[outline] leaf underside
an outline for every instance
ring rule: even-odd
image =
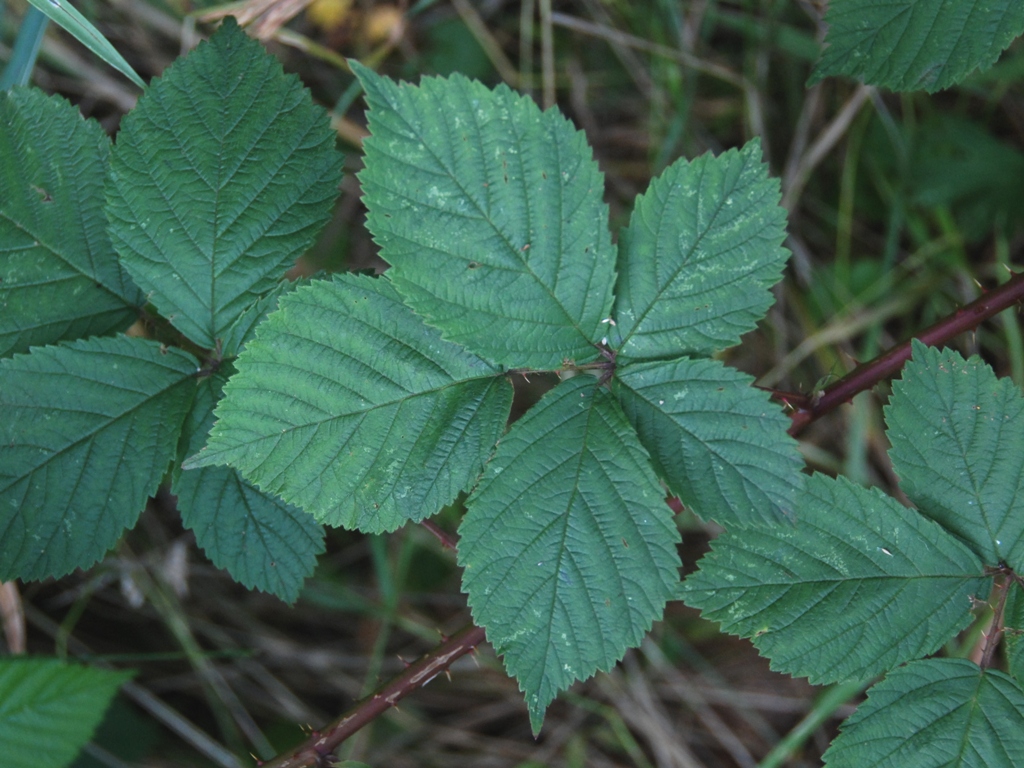
[[[1024,764],[1024,691],[1008,676],[995,670],[983,670],[968,660],[942,658],[915,661],[888,674],[886,679],[869,689],[867,699],[841,727],[841,732],[824,756],[826,768],[930,768],[944,766],[963,768],[1016,768]]]
[[[989,566],[1005,563],[1018,571],[1024,569],[1024,516],[1020,511],[1020,501],[1024,496],[1024,397],[1011,379],[997,379],[992,369],[976,356],[966,360],[953,350],[938,350],[914,341],[912,361],[905,365],[901,380],[893,382],[893,395],[884,412],[891,446],[889,454],[904,491],[921,511],[966,541]]]
[[[501,442],[477,489],[467,502],[467,513],[460,527],[459,562],[464,568],[463,583],[476,623],[487,629],[487,636],[525,692],[534,732],[539,730],[547,704],[574,681],[610,668],[628,648],[637,645],[678,588],[679,559],[675,549],[679,534],[644,451],[613,397],[590,376],[579,376],[559,385],[516,423]]]
[[[336,200],[341,161],[325,110],[315,106],[295,75],[284,75],[280,64],[229,17],[215,35],[156,79],[122,124],[112,156],[107,207],[111,238],[128,271],[164,316],[194,342],[211,349],[243,311],[273,287],[284,269],[311,244]]]
[[[768,167],[762,162],[760,142],[754,139],[739,150],[730,150],[715,158],[708,154],[691,161],[679,160],[663,172],[637,200],[628,228],[623,231],[619,245],[619,271],[614,312],[616,326],[607,333],[622,358],[652,358],[686,355],[705,355],[738,343],[742,334],[753,329],[774,301],[769,290],[779,279],[789,253],[780,246],[785,237],[786,213],[780,206],[779,180],[768,177]]]
[[[725,533],[714,541],[712,552],[683,584],[683,599],[709,619],[720,622],[724,630],[750,638],[776,671],[807,677],[814,683],[865,679],[907,661],[932,653],[971,621],[972,596],[986,597],[990,586],[979,560],[968,548],[936,524],[876,490],[819,475],[810,478],[797,509],[797,523],[791,527],[756,528]]]
[[[264,322],[237,362],[238,372],[228,383],[207,448],[186,465],[192,467],[229,463],[257,486],[307,510],[322,522],[373,532],[387,531],[434,514],[471,484],[503,430],[511,402],[511,388],[494,366],[442,339],[407,308],[387,278],[341,275],[330,281],[317,281],[280,297],[280,308]]]
[[[593,343],[603,336],[601,321],[609,315],[615,273],[603,179],[583,136],[555,109],[542,113],[534,102],[500,85],[495,91],[458,75],[446,79],[424,78],[419,86],[399,85],[353,63],[367,95],[370,136],[365,142],[366,168],[359,176],[368,210],[367,225],[381,247],[381,256],[392,265],[391,278],[415,311],[450,338],[487,360],[509,367],[556,368],[567,358],[582,362],[596,357]]]
[[[35,579],[62,575],[96,562],[141,513],[147,498],[154,493],[172,461],[183,421],[195,390],[196,361],[190,354],[141,339],[121,336],[110,338],[99,337],[60,346],[36,348],[33,352],[0,361],[0,414],[0,520],[0,579]]]
[[[122,330],[133,322],[145,298],[117,263],[108,236],[101,206],[111,143],[97,122],[84,120],[78,110],[59,96],[47,96],[37,89],[17,88],[0,94],[0,241],[0,357],[27,351],[31,347]]]
[[[705,520],[714,519],[726,526],[791,521],[795,499],[803,480],[797,442],[785,433],[790,421],[769,399],[767,394],[752,387],[753,379],[714,360],[682,360],[623,365],[613,381],[613,390],[646,449],[650,452],[657,473],[665,480],[671,491]]]
[[[829,27],[822,58],[809,82],[809,86],[828,76],[843,75],[898,91],[923,89],[933,93],[958,83],[974,70],[991,66],[1014,39],[1024,33],[1024,5],[1018,0],[890,0],[880,3],[875,0],[832,0],[824,19]]]

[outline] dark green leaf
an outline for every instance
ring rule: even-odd
[[[631,364],[619,368],[612,389],[651,456],[657,473],[664,478],[672,492],[704,519],[714,519],[725,525],[776,522],[791,517],[795,498],[803,482],[802,463],[795,441],[785,433],[790,423],[765,392],[752,388],[753,379],[713,360],[682,360]]]
[[[982,670],[971,662],[960,659],[931,659],[914,662],[894,671],[868,691],[868,698],[844,724],[839,735],[824,756],[827,768],[1018,768],[1024,764],[1024,692],[1008,675],[992,670]]]
[[[113,154],[107,208],[112,240],[125,266],[161,312],[190,339],[205,347],[213,347],[248,306],[274,287],[284,268],[305,250],[327,218],[337,194],[341,162],[325,111],[314,105],[295,75],[284,76],[281,65],[229,18],[210,40],[170,67],[151,87],[122,123]]]
[[[623,231],[619,245],[619,272],[614,313],[617,326],[607,331],[608,339],[624,358],[650,358],[688,354],[704,355],[738,343],[741,335],[754,327],[774,301],[768,289],[778,281],[789,253],[780,247],[785,235],[786,212],[780,207],[779,181],[769,177],[758,140],[752,140],[741,150],[730,150],[716,158],[708,154],[693,161],[679,160],[652,182],[647,192],[638,198],[628,229]]]
[[[955,351],[934,349],[914,341],[913,360],[905,366],[901,380],[894,382],[892,399],[885,410],[892,463],[906,494],[926,514],[969,543],[988,565],[1006,563],[1016,570],[1024,570],[1024,516],[1020,510],[1020,501],[1024,496],[1024,396],[1010,379],[998,380],[989,366],[975,356],[966,361]]]
[[[986,596],[990,585],[976,556],[941,527],[876,490],[819,475],[810,478],[797,510],[797,525],[749,529],[725,533],[713,542],[713,551],[683,584],[683,600],[703,610],[705,618],[721,622],[724,630],[750,638],[777,671],[808,677],[814,683],[868,678],[899,664],[933,652],[970,621],[973,595]]]
[[[120,685],[132,676],[132,672],[116,672],[66,664],[55,659],[8,657],[0,659],[0,743],[3,747],[3,768],[65,768],[91,737]]]
[[[324,551],[323,530],[309,514],[260,491],[242,478],[236,470],[224,467],[206,467],[182,472],[176,476],[172,489],[178,497],[178,507],[185,527],[194,531],[197,543],[215,565],[225,569],[234,579],[248,588],[271,593],[290,603],[297,599],[303,582],[315,569],[317,555]],[[202,448],[214,420],[213,413],[229,371],[223,371],[200,382],[192,410],[187,418],[183,438],[189,438],[183,454],[190,455]]]
[[[614,266],[603,180],[584,137],[556,109],[542,113],[534,102],[500,85],[495,91],[456,74],[449,79],[423,78],[420,86],[399,85],[353,63],[367,94],[371,135],[364,144],[366,169],[359,175],[369,213],[367,223],[381,247],[381,256],[393,266],[392,278],[411,306],[449,339],[498,364],[513,367],[556,368],[565,358],[592,359],[611,305]]]
[[[844,75],[897,91],[922,89],[933,93],[958,83],[974,70],[991,66],[1013,39],[1024,33],[1024,4],[1017,0],[874,0],[831,0],[825,18],[829,28],[822,58],[810,80],[813,84],[828,76]]]
[[[417,521],[435,513],[473,483],[503,429],[511,403],[511,388],[492,365],[445,341],[407,308],[387,278],[345,276],[313,283],[280,297],[280,309],[268,317],[237,361],[238,372],[227,385],[208,447],[186,465],[192,468],[227,462],[264,490],[302,507],[323,522],[374,532],[393,530],[410,520]]]
[[[31,354],[0,360],[0,524],[0,579],[33,579],[62,575],[95,562],[115,543],[125,528],[134,524],[148,497],[154,493],[173,459],[182,424],[195,392],[196,360],[188,354],[144,339],[122,337],[99,337],[62,346],[36,348]]]
[[[5,356],[37,346],[125,329],[133,322],[145,298],[118,265],[107,234],[101,205],[111,143],[97,122],[83,120],[78,110],[56,95],[49,97],[37,90],[16,88],[0,95],[0,230],[0,355]]]
[[[675,549],[679,534],[644,451],[613,397],[590,376],[579,376],[559,385],[517,422],[503,439],[476,490],[467,503],[467,513],[460,528],[459,562],[465,568],[463,583],[476,623],[486,629],[487,636],[526,695],[534,732],[539,731],[547,705],[574,681],[612,667],[629,647],[637,645],[677,590],[680,561]]]

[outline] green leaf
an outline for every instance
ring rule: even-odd
[[[1004,632],[1004,647],[1007,660],[1008,671],[1017,681],[1019,685],[1024,678],[1024,591],[1018,582],[1011,581],[1005,587],[1008,592],[1003,614]]]
[[[445,341],[406,307],[388,279],[346,275],[308,285],[280,297],[280,309],[268,317],[237,361],[238,373],[228,382],[207,449],[185,464],[189,468],[228,462],[259,487],[305,509],[322,522],[373,532],[389,531],[435,513],[473,483],[505,425],[511,401],[511,388],[492,365]]]
[[[132,672],[116,672],[81,666],[69,665],[54,659],[8,657],[0,660],[0,742],[3,746],[5,768],[63,768],[71,762],[84,744],[89,741],[121,684],[132,677]]]
[[[867,698],[841,728],[841,732],[824,756],[827,768],[953,768],[1019,768],[1024,762],[1024,692],[1009,676],[997,671],[981,669],[969,661],[960,659],[931,659],[914,662],[892,672],[881,682],[869,689]]]
[[[975,355],[965,361],[956,351],[930,348],[915,340],[912,361],[905,366],[901,380],[893,382],[893,394],[885,413],[891,447],[889,454],[904,491],[921,511],[969,543],[988,565],[1006,563],[1016,570],[1024,569],[1024,517],[1019,508],[1024,494],[1024,396],[1010,379],[997,379],[991,369]]]
[[[224,467],[207,467],[178,473],[171,490],[178,496],[178,506],[184,525],[195,533],[197,543],[215,565],[228,571],[234,580],[249,588],[271,593],[290,603],[297,599],[304,579],[313,573],[316,563],[316,556],[324,551],[324,531],[309,514],[260,491],[242,478],[236,470]],[[200,382],[191,412],[186,420],[183,439],[188,438],[183,454],[190,455],[201,449],[214,422],[214,407],[221,396],[228,372],[223,371]]]
[[[824,19],[829,27],[823,55],[809,82],[811,86],[828,76],[843,75],[898,91],[923,89],[931,93],[955,85],[976,69],[990,67],[1013,39],[1024,33],[1024,5],[1018,0],[892,0],[881,3],[874,0],[832,0]]]
[[[353,62],[371,108],[368,114],[371,136],[364,142],[366,169],[359,174],[368,211],[367,224],[381,248],[381,256],[392,265],[392,279],[414,310],[451,340],[496,363],[511,367],[556,368],[566,359],[592,359],[611,305],[614,269],[603,180],[584,137],[556,109],[542,113],[533,101],[501,86],[494,90],[455,74],[449,78],[423,78],[420,86],[398,85]]]
[[[112,156],[107,207],[111,238],[126,267],[163,315],[198,345],[213,347],[248,306],[274,287],[284,268],[308,247],[331,211],[340,178],[341,158],[325,111],[313,103],[295,75],[284,76],[281,65],[229,18],[212,38],[166,70],[123,121]]]
[[[96,562],[136,520],[149,496],[155,491],[173,459],[180,430],[195,390],[196,360],[186,353],[144,339],[122,337],[99,337],[62,346],[36,348],[31,354],[0,360],[0,480],[0,581],[12,578],[33,579],[62,575]]]
[[[621,357],[638,358],[707,354],[738,343],[741,335],[753,328],[774,301],[768,289],[778,281],[789,253],[780,247],[785,235],[786,213],[780,206],[780,182],[769,177],[767,166],[762,162],[760,142],[754,139],[741,150],[730,150],[716,158],[708,154],[691,161],[680,159],[662,173],[638,199],[628,227],[622,233],[619,244],[619,273],[614,314],[616,325],[607,335]]]
[[[281,296],[303,284],[299,282],[282,281],[273,289],[244,310],[226,332],[222,340],[221,354],[223,358],[236,357],[244,346],[255,337],[256,330],[261,322],[272,312],[278,308],[278,303]]]
[[[97,122],[84,120],[78,110],[58,96],[47,96],[37,89],[16,88],[0,95],[0,243],[0,356],[27,351],[30,347],[122,330],[133,322],[145,298],[118,265],[107,234],[101,206],[111,143]]]
[[[777,671],[807,677],[814,683],[866,679],[896,665],[934,652],[971,620],[972,595],[986,596],[990,585],[975,554],[939,526],[874,489],[865,489],[841,478],[836,481],[818,474],[809,479],[798,508],[797,525],[727,532],[714,541],[712,553],[701,561],[700,569],[683,582],[683,600],[703,611],[706,618],[721,622],[723,630],[748,637]]]
[[[28,0],[28,2],[68,32],[105,62],[119,71],[139,87],[145,89],[146,84],[106,38],[96,28],[92,23],[78,12],[68,0]]]
[[[763,391],[752,388],[753,379],[714,360],[682,360],[630,364],[619,368],[613,381],[613,390],[652,459],[656,472],[664,479],[672,492],[704,519],[714,519],[726,526],[780,521],[791,518],[795,497],[803,484],[802,465],[795,441],[786,432],[790,422]]]
[[[476,623],[486,629],[487,636],[526,695],[534,733],[539,731],[547,705],[574,681],[612,667],[629,647],[637,645],[678,589],[680,561],[675,549],[680,537],[647,456],[613,397],[591,377],[582,375],[562,383],[519,420],[503,438],[476,491],[467,502],[467,513],[460,528],[459,562],[464,568],[463,584]]]

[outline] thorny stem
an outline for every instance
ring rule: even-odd
[[[411,665],[403,672],[327,726],[322,732],[314,732],[301,744],[290,751],[262,764],[263,768],[302,768],[328,766],[334,761],[333,752],[343,741],[415,690],[424,686],[445,670],[457,659],[470,652],[484,640],[484,630],[470,624]]]
[[[891,349],[879,357],[861,365],[821,392],[810,396],[800,394],[773,392],[773,396],[794,408],[789,434],[795,436],[813,421],[851,400],[854,395],[871,388],[883,380],[895,376],[911,355],[911,339]],[[1009,281],[985,293],[979,298],[923,331],[915,337],[927,345],[937,345],[963,332],[974,329],[983,321],[1024,299],[1024,272],[1014,274]]]
[[[980,668],[985,669],[990,667],[994,653],[999,644],[1003,631],[1003,615],[1008,594],[1013,583],[1012,578],[1004,580],[999,586],[999,600],[995,608],[990,631],[985,639],[985,644],[981,660],[979,664]]]

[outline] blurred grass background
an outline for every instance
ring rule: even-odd
[[[1018,39],[995,67],[944,93],[896,95],[840,79],[805,88],[824,35],[823,4],[809,0],[424,0],[396,3],[367,0],[253,0],[225,5],[185,0],[85,0],[75,3],[147,80],[211,32],[215,18],[238,14],[329,111],[347,156],[342,193],[331,223],[293,273],[384,267],[364,226],[358,183],[364,107],[344,60],[353,56],[398,79],[458,71],[494,86],[502,82],[562,110],[586,133],[606,178],[614,231],[626,224],[635,196],[671,161],[740,145],[758,135],[789,210],[791,263],[768,320],[723,358],[775,389],[808,394],[971,300],[1021,267],[1024,212],[1024,44]],[[469,620],[453,555],[420,525],[383,537],[331,531],[327,551],[295,607],[241,588],[208,563],[177,519],[172,496],[154,498],[135,531],[96,570],[24,587],[29,650],[139,669],[76,767],[251,765],[293,745],[312,728],[332,718]],[[377,766],[680,766],[814,766],[858,696],[858,686],[821,689],[772,673],[748,643],[724,635],[676,602],[644,643],[611,673],[577,685],[552,706],[540,738],[532,738],[520,693],[486,645],[348,741],[341,755]],[[880,409],[888,393],[879,387],[811,426],[800,443],[810,467],[895,491]],[[139,92],[60,30],[50,27],[42,45],[33,84],[65,95],[113,134]],[[1024,345],[1018,311],[1011,310],[955,344],[964,354],[980,353],[1002,375],[1024,384]],[[0,64],[7,62],[27,8],[22,0],[0,0]],[[716,531],[683,514],[685,568],[693,568]],[[946,649],[952,655],[970,654],[980,629],[976,627]],[[452,507],[433,519],[441,529],[455,533],[461,510]],[[536,397],[543,379],[519,387],[520,408]]]

